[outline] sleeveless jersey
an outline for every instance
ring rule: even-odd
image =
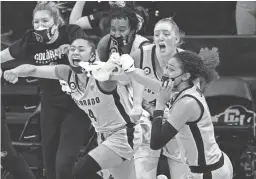
[[[153,44],[149,45],[147,45],[142,47],[141,56],[140,68],[144,70],[144,74],[148,76],[148,77],[152,79],[161,80],[161,78],[157,76],[155,64],[156,59],[155,58],[155,53],[156,46]],[[147,102],[153,106],[155,106],[156,100],[156,94],[151,90],[149,88],[145,88],[144,94],[144,98]],[[181,49],[177,49],[177,52],[184,51]]]
[[[92,124],[97,132],[105,132],[114,131],[126,125],[133,125],[127,111],[126,106],[124,103],[124,100],[120,94],[121,92],[119,86],[111,92],[106,92],[100,88],[99,82],[92,78],[88,78],[87,84],[84,90],[79,89],[78,84],[78,77],[76,73],[70,71],[68,83],[65,87],[66,89],[69,88],[69,90],[66,90],[71,96],[78,106],[87,113],[91,120]]]
[[[143,44],[148,42],[150,41],[146,38],[140,35],[136,34],[135,38],[131,47],[130,53],[128,54],[131,54],[143,46]],[[127,84],[127,82],[119,81],[119,84],[122,85],[126,85],[126,88],[127,92],[124,90],[122,94],[125,93],[124,96],[127,96],[126,93],[128,93],[130,103],[132,103],[133,94],[133,90],[130,83]],[[109,44],[108,42],[109,50],[109,56],[114,52],[119,52],[119,54],[122,54],[122,52],[120,52],[118,46],[117,48],[117,43],[109,39]],[[128,102],[127,101],[127,105],[128,107]],[[131,104],[129,106],[132,107]],[[127,97],[123,97],[125,98]]]
[[[201,114],[197,121],[191,122],[187,122],[185,126],[180,130],[176,136],[176,138],[182,152],[181,151],[184,161],[190,166],[197,166],[208,165],[218,162],[222,154],[221,150],[216,142],[214,133],[214,129],[207,103],[202,93],[196,85],[185,89],[176,95],[173,99],[172,106],[180,99],[184,97],[191,97],[195,99],[199,105],[201,109]]]

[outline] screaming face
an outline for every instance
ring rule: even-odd
[[[76,39],[71,45],[69,51],[69,59],[70,65],[75,67],[79,67],[79,62],[84,61],[84,62],[88,62],[91,56],[91,52],[92,48],[87,42],[86,40],[82,39]]]
[[[164,55],[166,55],[170,53],[175,49],[177,48],[178,40],[178,39],[175,34],[175,32],[171,25],[172,24],[166,23],[168,22],[157,23],[154,29],[154,41],[156,45],[157,51],[158,49],[160,53]]]

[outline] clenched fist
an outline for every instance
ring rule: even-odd
[[[4,79],[9,82],[14,84],[15,83],[18,81],[18,74],[12,70],[8,70],[4,72]]]

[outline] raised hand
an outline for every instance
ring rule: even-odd
[[[170,79],[168,79],[163,81],[161,86],[160,89],[157,94],[156,109],[159,110],[164,110],[165,108],[166,103],[170,100],[172,91],[174,85],[174,81]]]

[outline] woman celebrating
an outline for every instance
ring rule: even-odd
[[[76,39],[71,45],[69,49],[69,60],[70,66],[65,65],[49,66],[44,66],[22,65],[14,69],[5,72],[4,75],[5,79],[11,82],[17,81],[17,77],[23,77],[30,76],[62,80],[66,82],[63,86],[66,92],[70,94],[73,99],[82,110],[88,114],[95,129],[98,135],[99,146],[94,149],[84,156],[82,158],[73,168],[73,178],[80,179],[102,178],[95,173],[103,169],[110,169],[119,171],[122,167],[124,172],[122,178],[135,178],[135,176],[128,176],[133,174],[134,167],[131,160],[135,152],[141,143],[142,134],[140,125],[135,124],[128,114],[130,110],[126,108],[126,103],[127,99],[122,98],[120,89],[116,81],[110,81],[100,82],[92,78],[87,77],[87,74],[83,73],[77,73],[73,70],[70,69],[70,67],[82,70],[78,63],[85,62],[89,62],[93,63],[95,60],[95,48],[93,43],[85,39]],[[103,76],[106,80],[109,77]]]
[[[215,140],[214,130],[210,112],[205,99],[200,89],[194,83],[194,79],[203,79],[207,84],[218,77],[218,73],[209,64],[209,60],[214,64],[218,63],[218,59],[205,58],[204,60],[198,55],[189,51],[183,51],[175,54],[167,63],[163,73],[164,75],[163,81],[161,87],[158,81],[146,80],[150,87],[155,86],[160,90],[157,95],[156,106],[153,116],[154,117],[152,127],[150,146],[153,150],[157,150],[165,146],[175,135],[182,152],[182,156],[190,168],[191,173],[189,177],[197,179],[213,178],[214,179],[232,179],[233,175],[233,170],[232,165],[227,155],[221,151]],[[124,70],[133,73],[134,68],[128,68],[131,64],[132,59],[126,56],[126,58],[121,60]],[[169,115],[164,122],[163,119],[164,110],[169,102]]]
[[[83,111],[78,108],[71,98],[62,91],[58,80],[40,79],[41,101],[42,104],[40,120],[41,124],[42,140],[42,145],[44,164],[46,171],[47,179],[71,179],[72,167],[74,163],[77,152],[88,142],[88,137],[87,135],[90,124],[88,117]],[[33,12],[33,29],[28,31],[23,38],[17,41],[8,48],[2,51],[1,52],[1,63],[15,59],[24,59],[29,60],[32,64],[41,65],[45,65],[68,64],[68,59],[62,52],[59,47],[64,44],[70,44],[74,38],[87,36],[79,26],[73,25],[65,25],[58,8],[56,4],[52,2],[44,2],[37,4]]]
[[[103,37],[99,43],[97,50],[99,54],[101,61],[108,61],[109,57],[112,53],[127,54],[131,54],[143,47],[143,48],[149,46],[149,41],[145,38],[141,36],[136,34],[138,26],[138,21],[134,12],[130,8],[124,7],[126,8],[121,8],[113,9],[110,13],[111,21],[110,34]],[[148,119],[150,115],[144,110],[141,120],[140,118],[140,123],[143,129],[143,142],[141,148],[140,146],[134,157],[134,161],[137,179],[147,178],[150,179],[155,179],[157,170],[158,160],[160,155],[160,151],[154,151],[150,149],[149,145],[150,133],[150,129],[151,123]],[[137,106],[142,103],[142,98],[133,98],[133,103]],[[133,90],[133,95],[137,96],[141,95],[143,91],[140,90]],[[132,94],[131,85],[128,85],[128,89]],[[132,85],[134,89],[134,85],[138,85],[133,81]]]
[[[163,72],[166,62],[176,53],[183,50],[177,47],[181,44],[181,38],[183,34],[179,29],[175,22],[170,18],[165,18],[156,23],[154,30],[154,44],[150,45],[144,46],[138,50],[131,54],[131,55],[134,60],[134,64],[136,68],[136,72],[140,74],[139,76],[135,74],[129,73],[129,75],[132,75],[133,79],[144,85],[145,85],[144,78],[160,81],[163,75]],[[149,176],[156,176],[156,172],[157,168],[153,168],[153,166],[156,166],[158,162],[160,154],[160,151],[154,151],[150,149],[150,139],[151,123],[153,115],[153,111],[155,107],[156,98],[156,94],[157,90],[154,89],[158,87],[153,85],[152,88],[146,87],[144,91],[143,100],[144,98],[143,108],[150,113],[143,116],[141,119],[147,128],[148,128],[146,136],[142,146],[134,156],[143,162],[145,160],[150,160],[152,170],[149,172]],[[166,146],[170,147],[163,147],[163,154],[167,157],[169,166],[170,174],[172,179],[186,179],[189,169],[187,165],[182,161],[179,147],[178,146],[177,141],[173,138]],[[141,165],[137,165],[137,168],[142,168],[139,170],[145,171],[148,167]],[[124,64],[125,62],[125,55],[120,58],[124,58]],[[149,159],[148,156],[152,156]],[[139,78],[142,77],[142,80]]]
[[[82,12],[86,1],[77,1],[75,5],[72,10],[69,20],[70,25],[71,24],[76,24],[80,26],[82,28],[86,30],[88,29],[92,29],[100,34],[103,36],[109,33],[110,31],[110,22],[111,20],[109,15],[111,11],[112,11],[116,8],[120,8],[127,7],[133,9],[136,13],[137,18],[139,22],[138,30],[138,34],[143,35],[146,29],[147,24],[149,20],[149,16],[145,9],[143,7],[135,5],[135,1],[109,1],[110,10],[97,12],[93,14],[86,16],[82,16]]]
[[[176,54],[168,62],[165,69],[164,74],[166,78],[163,83],[157,98],[152,129],[151,144],[151,149],[157,149],[161,148],[171,139],[176,135],[179,145],[181,146],[184,159],[189,166],[194,178],[202,179],[206,178],[221,179],[233,179],[233,170],[232,165],[227,155],[221,151],[215,140],[214,130],[210,112],[205,99],[201,91],[193,82],[197,78],[203,78],[208,83],[217,77],[217,73],[212,69],[207,68],[200,56],[192,52],[184,51]],[[173,90],[179,93],[171,99],[171,105],[168,119],[162,124],[163,111],[167,102],[170,100],[170,96]]]
[[[98,44],[97,49],[97,51],[99,55],[100,60],[105,62],[109,59],[110,55],[114,52],[121,54],[129,54],[133,52],[142,46],[146,44],[149,44],[149,40],[137,34],[138,26],[139,28],[139,23],[138,19],[134,10],[128,7],[125,7],[121,8],[116,8],[111,10],[109,15],[110,17],[111,22],[110,27],[110,33],[102,38]]]

